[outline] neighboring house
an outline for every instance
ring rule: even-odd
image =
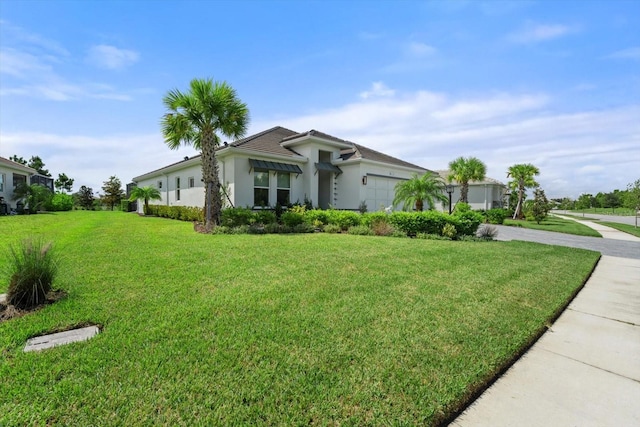
[[[31,177],[36,176],[37,171],[21,164],[12,161],[3,157],[0,157],[0,198],[4,199],[0,203],[6,204],[7,210],[16,209],[16,203],[18,202],[12,200],[13,196],[13,191],[16,186],[22,183],[31,183]],[[0,211],[3,209],[0,206]]]
[[[481,181],[469,181],[468,202],[473,210],[485,210],[503,207],[503,202],[507,187],[505,184],[493,178],[486,177]],[[450,183],[454,185],[454,192],[451,194],[453,207],[460,200],[460,184],[454,180]],[[448,182],[449,170],[438,170],[437,172],[447,184]],[[448,203],[438,207],[443,211],[448,211]]]
[[[314,207],[357,210],[364,201],[369,211],[375,211],[392,204],[395,185],[400,181],[409,179],[413,173],[425,174],[427,169],[370,149],[366,147],[313,130],[303,133],[298,133],[282,127],[276,127],[228,144],[226,142],[216,150],[220,181],[229,191],[229,199],[234,206],[245,207],[260,207],[282,205],[310,200]],[[200,154],[133,178],[133,182],[139,186],[155,186],[160,192],[163,199],[155,204],[190,206],[203,206],[204,196]]]

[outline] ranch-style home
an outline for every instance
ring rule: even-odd
[[[503,207],[503,201],[508,187],[504,183],[492,178],[486,177],[481,181],[470,181],[467,198],[471,209],[476,210],[486,210]],[[460,184],[454,180],[450,183],[453,184],[453,192],[451,196],[453,205],[460,199]],[[437,172],[444,181],[448,183],[449,170],[438,170]],[[448,204],[435,207],[444,211],[448,211]]]
[[[222,144],[216,151],[220,181],[228,190],[230,202],[234,206],[255,208],[288,204],[310,200],[314,207],[358,210],[362,202],[366,203],[368,210],[373,211],[392,205],[395,185],[400,181],[409,179],[414,172],[420,175],[430,171],[424,168],[354,143],[314,130],[300,133],[278,126],[234,142]],[[133,182],[139,187],[152,186],[158,189],[162,197],[161,201],[151,202],[171,206],[204,206],[204,188],[202,180],[201,159],[198,155],[133,178]]]
[[[37,171],[24,165],[12,161],[0,156],[0,214],[5,214],[17,208],[17,201],[13,201],[13,191],[15,187],[22,183],[35,183],[34,178],[39,184],[41,176],[37,174]],[[53,180],[51,180],[51,191],[53,188]],[[48,186],[49,181],[46,181]]]

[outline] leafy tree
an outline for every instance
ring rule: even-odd
[[[71,192],[73,186],[74,180],[73,178],[69,178],[66,174],[63,173],[58,175],[58,179],[56,179],[54,183],[55,187],[58,191],[67,192]]]
[[[13,195],[12,199],[15,201],[19,200],[23,201],[28,209],[29,213],[35,214],[42,207],[48,203],[52,195],[51,191],[43,185],[35,184],[19,183],[13,191]]]
[[[628,184],[626,193],[624,197],[624,207],[637,211],[640,211],[640,178],[634,182]]]
[[[576,209],[580,210],[584,209],[588,209],[592,207],[594,204],[594,197],[590,194],[581,194],[577,200],[576,203]]]
[[[57,193],[53,195],[50,201],[47,205],[47,210],[52,211],[69,211],[73,209],[74,200],[72,196],[65,193]]]
[[[146,186],[144,187],[137,187],[132,191],[130,196],[129,201],[144,200],[144,212],[146,216],[149,211],[149,200],[161,200],[162,198],[159,190],[154,187],[150,186]]]
[[[94,201],[94,197],[92,188],[83,185],[75,195],[76,200],[78,205],[83,208],[88,210],[93,208]]]
[[[23,157],[19,157],[16,155],[14,155],[9,158],[10,160],[15,162],[26,166],[27,164],[27,159],[26,161]]]
[[[190,83],[190,91],[185,93],[175,89],[167,93],[162,102],[170,112],[162,118],[162,130],[166,144],[172,149],[178,149],[181,144],[190,145],[201,151],[203,179],[205,186],[205,228],[208,232],[216,225],[220,224],[222,204],[217,160],[214,153],[220,142],[219,133],[229,138],[239,138],[245,134],[249,118],[247,106],[239,100],[234,89],[225,82],[214,82],[210,79],[193,79]]]
[[[551,209],[551,206],[543,190],[537,187],[534,192],[534,198],[531,210],[532,215],[538,224],[547,217],[548,214]]]
[[[508,168],[507,177],[513,178],[508,184],[512,191],[518,191],[518,200],[513,218],[523,219],[523,208],[524,196],[526,188],[533,188],[538,186],[538,184],[533,177],[539,175],[539,169],[535,166],[531,164],[516,164]]]
[[[404,202],[403,210],[407,210],[414,207],[418,211],[423,211],[425,201],[432,210],[434,207],[434,198],[445,203],[449,199],[443,194],[445,190],[445,184],[440,177],[428,172],[421,176],[414,173],[410,180],[399,182],[395,187],[395,197],[393,201],[394,207]]]
[[[121,181],[115,176],[111,176],[107,181],[103,182],[102,190],[105,192],[102,198],[103,202],[110,207],[112,211],[115,205],[119,205],[125,193],[122,187]]]
[[[32,156],[29,161],[27,165],[29,167],[36,170],[39,174],[44,176],[51,177],[51,175],[48,170],[44,168],[44,164],[42,160],[39,156]]]
[[[468,203],[468,185],[469,181],[481,181],[485,178],[486,172],[486,165],[481,161],[475,157],[459,157],[449,163],[449,167],[450,173],[448,177],[448,182],[457,181],[461,186],[460,197],[460,201],[464,203]]]

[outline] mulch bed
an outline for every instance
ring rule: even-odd
[[[46,295],[46,299],[44,303],[33,307],[29,309],[19,309],[12,305],[4,303],[0,303],[0,323],[7,321],[13,318],[17,318],[38,310],[47,305],[52,304],[66,297],[67,296],[67,292],[63,290],[52,290]]]

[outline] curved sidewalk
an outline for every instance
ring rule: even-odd
[[[478,426],[623,426],[640,425],[640,307],[640,243],[602,238],[593,238],[500,226],[500,240],[526,240],[549,244],[578,247],[600,251],[603,255],[585,286],[549,330],[501,377],[459,416],[450,424],[457,427]]]

